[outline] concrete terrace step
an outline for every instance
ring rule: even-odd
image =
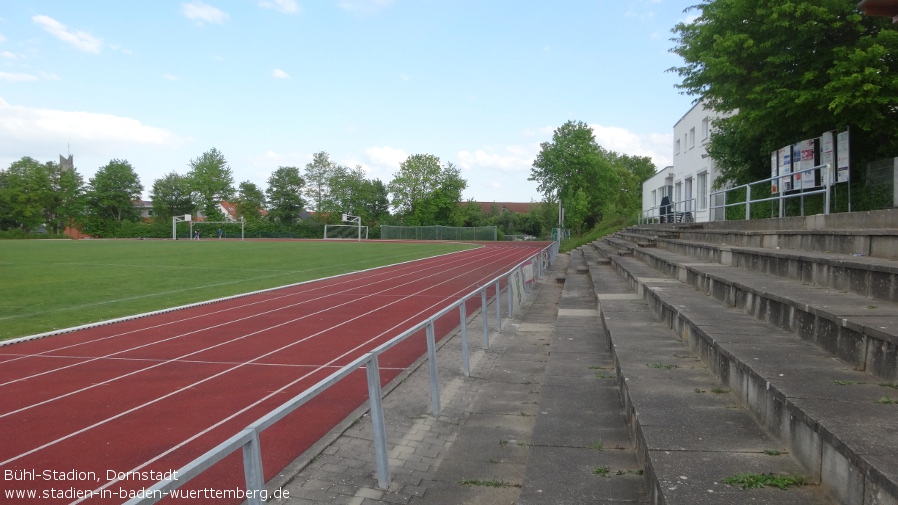
[[[832,288],[808,284],[779,276],[703,260],[662,249],[632,248],[636,258],[671,277],[683,281],[697,289],[729,305],[733,305],[761,319],[815,343],[860,370],[864,370],[880,378],[892,381],[898,379],[898,303],[839,291]]]
[[[884,210],[739,221],[717,221],[697,223],[687,228],[677,225],[641,225],[628,228],[626,232],[652,235],[675,231],[676,237],[662,237],[746,247],[778,248],[802,251],[831,252],[841,254],[861,253],[867,256],[898,260],[898,209],[884,209]]]
[[[611,335],[626,394],[634,408],[634,429],[645,443],[646,464],[659,483],[656,493],[683,491],[683,484],[675,475],[682,466],[670,461],[671,444],[665,449],[664,429],[653,426],[681,417],[682,433],[690,433],[691,451],[708,450],[706,438],[721,439],[721,447],[728,447],[727,431],[735,445],[732,459],[703,455],[710,481],[691,487],[693,495],[681,503],[707,503],[698,499],[698,489],[710,490],[721,472],[734,470],[733,463],[769,441],[759,438],[737,445],[745,433],[759,437],[748,426],[703,412],[712,405],[703,403],[705,387],[686,354],[687,347],[733,395],[738,407],[752,413],[761,425],[781,441],[772,448],[783,447],[840,503],[863,504],[898,504],[898,469],[894,463],[898,448],[898,407],[882,400],[895,390],[839,361],[819,347],[701,293],[632,257],[611,256],[612,267],[620,276],[616,281],[606,267],[592,267],[603,318]],[[656,319],[645,316],[649,308],[678,338],[658,336]],[[668,379],[661,392],[640,385],[642,381]],[[648,411],[669,402],[671,410],[654,418]],[[800,488],[811,495],[788,503],[821,499],[811,488]],[[753,464],[780,464],[751,458],[742,463],[750,472]],[[620,284],[625,284],[637,297],[628,299]],[[680,400],[666,401],[662,393],[677,394]],[[746,426],[742,432],[733,432],[734,426]],[[645,366],[655,363],[678,368]],[[609,249],[607,245],[597,244],[598,249]],[[689,390],[697,398],[687,399]]]
[[[838,254],[830,252],[801,251],[740,246],[683,240],[665,239],[659,241],[660,248],[709,261],[775,275],[879,299],[898,302],[898,264],[893,260],[871,257],[862,253],[852,254]]]

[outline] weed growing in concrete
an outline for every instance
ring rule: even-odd
[[[607,466],[601,466],[593,469],[593,474],[600,475],[607,478],[610,471],[610,468]]]
[[[654,363],[652,364],[646,364],[647,367],[658,369],[667,369],[680,368],[676,365],[668,364],[657,363]]]
[[[721,388],[715,388],[711,390],[712,393],[717,394],[723,394],[728,393],[731,391],[729,390],[725,390]]]
[[[896,400],[894,400],[887,396],[884,396],[875,402],[880,404],[887,405],[896,403]]]
[[[843,380],[834,380],[835,385],[857,385],[864,384],[866,383],[861,381]]]
[[[791,486],[800,486],[806,484],[805,477],[794,475],[778,475],[770,473],[764,474],[742,473],[722,479],[724,483],[737,486],[744,490],[749,489],[761,488],[765,486],[777,487],[784,490]]]
[[[763,452],[763,453],[770,456],[779,456],[783,454],[783,452],[778,450],[766,449]]]
[[[507,487],[521,487],[520,484],[515,484],[502,481],[494,479],[485,480],[481,479],[462,479],[458,481],[459,484],[471,486],[479,486],[500,488]]]
[[[887,387],[895,389],[898,389],[898,384],[894,383],[879,383],[878,385],[882,387]]]
[[[597,450],[602,451],[603,449],[603,442],[601,441],[597,441],[599,442],[594,443],[592,447]]]
[[[695,389],[694,387],[694,392],[697,393],[705,393],[706,391],[701,389],[697,387]]]

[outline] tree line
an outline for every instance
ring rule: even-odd
[[[517,233],[539,236],[547,232],[556,216],[551,205],[537,205],[527,214],[501,213],[497,207],[485,211],[475,202],[459,203],[467,182],[457,167],[429,154],[411,155],[403,162],[389,183],[367,177],[360,165],[351,168],[335,163],[326,152],[315,153],[306,167],[280,166],[271,173],[264,188],[250,181],[235,183],[232,170],[221,150],[212,148],[191,161],[185,173],[171,172],[155,180],[148,189],[152,205],[152,219],[141,219],[139,202],[145,188],[135,168],[125,159],[113,159],[86,181],[78,171],[55,162],[41,162],[26,156],[0,171],[0,233],[6,232],[5,236],[21,236],[44,226],[49,234],[60,235],[68,226],[95,237],[170,237],[172,216],[203,215],[208,222],[226,220],[218,204],[222,201],[231,202],[252,233],[261,236],[320,237],[322,224],[339,223],[343,212],[360,216],[376,238],[379,224],[408,225],[497,226],[503,234]]]

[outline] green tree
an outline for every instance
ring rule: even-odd
[[[46,203],[45,214],[45,221],[54,234],[61,234],[66,227],[75,226],[77,221],[83,213],[84,199],[84,180],[74,167],[68,168],[58,163],[48,162],[45,166],[48,174],[50,186],[50,193]]]
[[[265,196],[262,190],[255,184],[249,181],[244,181],[239,184],[238,191],[238,195],[235,203],[238,216],[242,217],[248,222],[258,222],[261,218],[262,210],[265,204]]]
[[[184,176],[172,172],[154,181],[150,194],[153,204],[154,221],[162,223],[170,222],[173,216],[181,216],[193,213],[196,208],[195,197],[191,189],[191,180],[188,176]]]
[[[461,213],[462,215],[462,226],[471,227],[486,226],[486,217],[483,212],[481,204],[477,202],[469,200],[462,207]]]
[[[693,22],[676,24],[673,52],[684,58],[683,65],[672,68],[683,80],[679,87],[684,93],[704,98],[709,106],[724,116],[715,123],[708,150],[722,172],[717,184],[729,182],[748,182],[769,177],[769,152],[804,139],[816,137],[825,131],[851,129],[852,166],[862,166],[863,162],[895,154],[898,144],[898,34],[888,19],[861,17],[853,0],[705,0],[691,8],[699,15]]]
[[[538,203],[533,203],[530,208],[529,212],[519,217],[519,221],[518,226],[519,230],[528,235],[536,237],[541,237],[547,229],[551,227],[544,223],[543,216],[542,207],[548,204]]]
[[[305,182],[301,176],[298,168],[281,166],[271,174],[268,180],[268,186],[266,193],[269,205],[268,219],[275,223],[294,224],[299,218],[299,213],[304,209],[304,202],[302,196],[303,189]]]
[[[328,153],[322,151],[313,154],[313,160],[305,166],[303,177],[305,183],[303,187],[303,194],[307,199],[312,211],[316,213],[316,219],[320,222],[324,222],[326,218],[324,213],[328,212],[328,205],[331,188],[329,184],[333,179],[339,166],[334,162],[330,160]]]
[[[85,230],[92,235],[106,236],[113,235],[127,221],[138,222],[140,217],[139,212],[134,206],[134,202],[140,200],[143,189],[139,177],[127,160],[112,159],[107,165],[99,168],[94,177],[90,179],[86,194],[87,204],[87,214],[85,222]]]
[[[606,212],[616,208],[614,204],[617,196],[621,189],[621,182],[618,170],[613,163],[615,155],[609,153],[597,144],[592,129],[584,122],[569,121],[554,131],[552,141],[541,143],[541,150],[533,163],[529,180],[538,182],[538,190],[544,194],[547,200],[560,198],[567,210],[566,226],[576,229],[590,228],[599,221]],[[585,209],[581,212],[579,206],[577,211],[572,213],[569,207],[582,205],[585,198]],[[577,218],[583,220],[572,224],[571,219]]]
[[[650,157],[642,156],[634,156],[608,151],[607,156],[615,170],[621,184],[620,189],[617,193],[613,203],[615,208],[605,208],[606,212],[628,217],[641,210],[642,200],[642,184],[655,174],[656,168]]]
[[[224,216],[218,207],[220,201],[230,201],[234,195],[234,183],[232,171],[222,153],[214,147],[190,162],[191,170],[188,175],[191,182],[191,187],[197,198],[198,210],[211,221],[224,221]]]
[[[369,220],[374,224],[383,222],[390,217],[390,209],[389,192],[387,186],[380,179],[366,180],[361,187],[361,202],[363,215],[368,216]]]
[[[400,170],[396,173],[388,188],[393,197],[392,204],[405,225],[444,225],[455,226],[461,223],[462,215],[458,205],[462,192],[467,186],[467,181],[461,177],[460,171],[452,164],[441,165],[438,157],[428,154],[411,155],[400,166]]]
[[[13,163],[8,169],[0,173],[0,223],[5,229],[16,228],[25,231],[29,231],[38,227],[45,223],[45,211],[48,207],[51,195],[51,182],[46,167],[30,157],[25,157]]]

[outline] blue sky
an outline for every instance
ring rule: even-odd
[[[0,8],[0,169],[25,156],[51,162],[70,152],[85,180],[113,158],[129,160],[148,192],[154,180],[170,172],[187,173],[190,161],[214,147],[224,154],[238,183],[247,179],[265,189],[268,176],[279,166],[305,167],[315,152],[325,151],[339,164],[364,167],[370,177],[389,182],[409,154],[432,154],[459,167],[468,184],[463,198],[484,201],[540,201],[535,182],[526,181],[541,142],[549,142],[553,131],[570,119],[591,124],[602,147],[625,154],[650,156],[660,169],[672,160],[672,127],[692,106],[692,99],[674,89],[679,77],[665,70],[682,62],[670,52],[673,25],[687,19],[690,0],[553,0],[229,0],[126,2],[119,0],[5,0]]]

